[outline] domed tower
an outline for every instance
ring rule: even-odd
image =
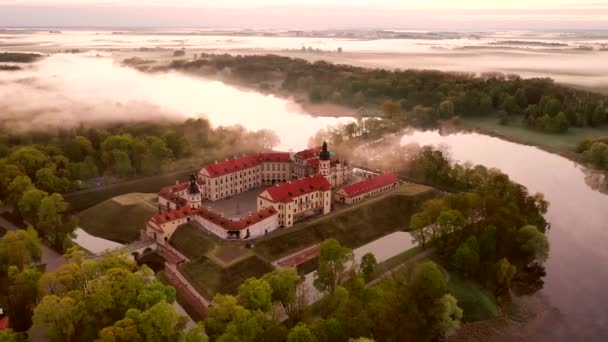
[[[323,176],[331,183],[331,156],[327,148],[328,147],[326,142],[324,142],[322,146],[322,150],[319,154],[319,173]]]
[[[188,196],[188,202],[189,206],[193,209],[195,209],[201,206],[202,204],[202,195],[198,186],[196,177],[195,173],[190,176],[190,185],[189,183],[187,198]]]

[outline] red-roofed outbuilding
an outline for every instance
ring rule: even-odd
[[[392,172],[390,172],[369,178],[353,184],[348,185],[337,191],[334,196],[336,201],[348,204],[352,204],[358,202],[367,198],[379,195],[393,190],[397,188],[399,183],[399,178]]]

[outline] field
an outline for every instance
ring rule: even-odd
[[[133,193],[104,201],[79,213],[80,227],[92,235],[103,238],[122,243],[129,243],[139,239],[139,231],[145,224],[157,211],[152,201],[155,196],[154,194],[147,194]]]
[[[522,116],[517,116],[507,125],[500,125],[496,115],[489,115],[489,116],[461,117],[466,126],[479,129],[483,133],[487,133],[491,135],[496,135],[515,142],[542,147],[551,152],[558,153],[571,158],[576,156],[575,149],[580,141],[587,139],[595,138],[608,135],[608,131],[605,127],[599,128],[581,128],[571,127],[565,134],[555,134],[545,133],[533,130],[524,125],[521,121]]]
[[[438,195],[436,191],[428,191],[429,187],[424,187],[425,191],[419,192],[410,196],[396,192],[328,216],[284,230],[278,233],[274,233],[263,238],[256,244],[255,251],[266,260],[272,261],[329,238],[335,238],[342,244],[351,248],[356,248],[389,233],[401,230],[407,230],[410,216],[418,211],[420,204],[425,200]]]
[[[498,316],[498,309],[491,293],[484,289],[476,282],[462,278],[451,273],[448,285],[451,291],[457,299],[459,307],[463,310],[463,321],[476,321],[494,318]]]
[[[265,274],[272,271],[273,267],[268,263],[255,256],[251,256],[228,267],[223,268],[215,262],[208,258],[204,257],[180,266],[180,270],[183,274],[204,298],[211,299],[217,293],[221,293],[236,294],[238,288],[243,281],[251,277],[260,277]]]
[[[181,252],[187,257],[192,260],[195,260],[204,256],[214,248],[219,239],[212,236],[211,233],[207,233],[191,224],[186,224],[179,227],[171,237],[170,244]]]

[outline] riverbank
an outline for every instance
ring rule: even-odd
[[[576,148],[579,143],[584,140],[608,136],[608,130],[591,128],[571,128],[567,133],[561,134],[555,134],[539,132],[526,127],[519,123],[513,123],[506,125],[499,125],[497,117],[491,116],[486,117],[465,117],[461,118],[459,123],[455,124],[450,121],[444,121],[440,123],[440,129],[451,133],[460,131],[473,132],[497,138],[511,142],[523,145],[536,147],[544,151],[561,156],[584,166],[587,168],[597,170],[597,169],[583,160],[580,154],[576,152]]]

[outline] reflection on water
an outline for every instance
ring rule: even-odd
[[[282,139],[277,149],[282,150],[305,148],[309,138],[321,128],[351,121],[351,118],[311,117],[299,106],[287,100],[250,91],[244,91],[220,82],[190,77],[178,73],[148,74],[117,65],[109,58],[59,54],[47,58],[22,71],[0,74],[0,106],[5,109],[1,115],[3,120],[19,120],[28,114],[27,127],[55,126],[59,124],[77,126],[79,122],[86,121],[132,120],[136,119],[169,118],[183,120],[188,117],[207,117],[213,126],[241,125],[249,130],[272,129]]]
[[[608,336],[608,294],[604,288],[608,281],[608,196],[588,186],[589,172],[579,165],[563,157],[549,153],[535,147],[526,146],[475,133],[462,133],[442,136],[436,131],[416,131],[402,137],[401,144],[417,143],[421,145],[434,145],[443,144],[450,147],[450,154],[455,161],[470,162],[500,169],[515,181],[527,187],[530,192],[542,192],[550,204],[546,217],[552,226],[548,234],[551,250],[546,265],[547,275],[542,293],[563,316],[562,323],[547,322],[544,326],[537,327],[539,340],[606,340]]]

